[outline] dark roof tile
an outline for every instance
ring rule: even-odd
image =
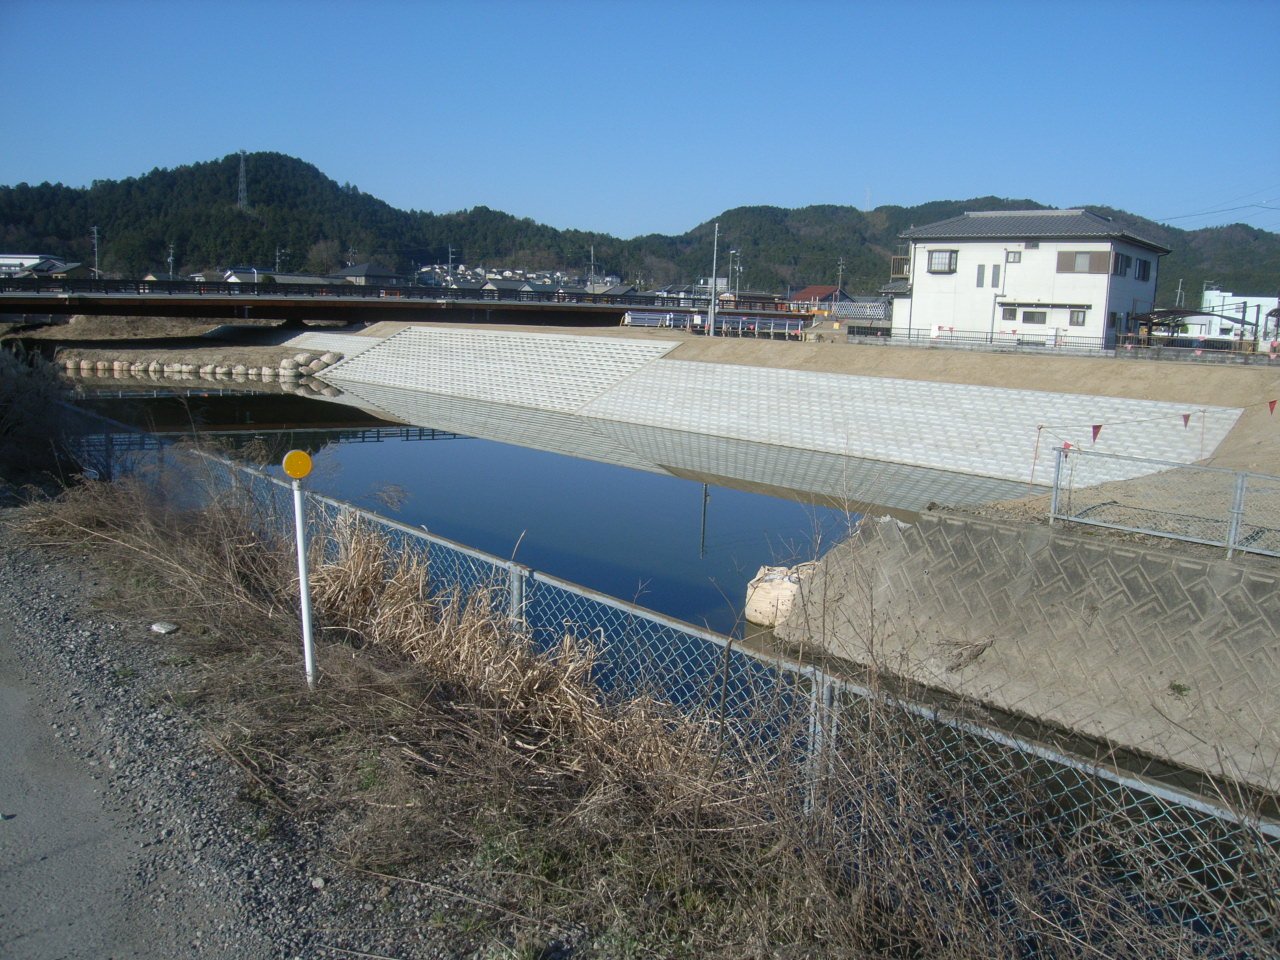
[[[967,213],[939,222],[909,229],[900,234],[902,238],[912,240],[1021,239],[1099,239],[1122,240],[1167,253],[1168,248],[1123,229],[1112,220],[1084,210],[1058,210],[998,211]]]

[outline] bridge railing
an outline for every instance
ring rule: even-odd
[[[447,303],[515,303],[613,306],[669,309],[676,300],[687,309],[707,309],[707,297],[673,297],[667,294],[614,294],[559,291],[458,288],[411,285],[366,285],[343,283],[211,282],[183,280],[63,280],[48,278],[0,278],[0,294],[55,296],[148,296],[288,298],[367,300],[408,300]],[[774,315],[780,314],[795,315],[791,305],[764,300],[743,300],[735,302],[735,309]]]

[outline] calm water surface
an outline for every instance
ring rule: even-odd
[[[743,602],[746,583],[763,563],[795,563],[810,558],[848,527],[844,513],[828,508],[715,486],[700,483],[478,439],[462,438],[330,445],[316,455],[314,488],[468,545],[680,618],[726,632],[734,626]]]
[[[717,631],[732,632],[738,624],[747,582],[762,564],[793,563],[812,558],[848,531],[849,517],[837,509],[481,439],[451,435],[430,439],[382,439],[377,442],[353,442],[360,434],[347,427],[289,432],[287,427],[334,418],[335,405],[311,401],[305,406],[265,395],[226,403],[192,399],[177,413],[155,401],[97,402],[93,407],[108,416],[165,430],[166,421],[196,421],[207,431],[235,423],[241,441],[255,438],[254,423],[263,425],[259,436],[270,445],[272,470],[283,478],[277,454],[296,445],[311,451],[316,462],[309,488],[496,555],[516,559],[530,567]]]

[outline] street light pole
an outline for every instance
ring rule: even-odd
[[[715,336],[715,323],[716,291],[717,283],[716,278],[718,246],[718,222],[716,222],[713,240],[713,261],[710,282],[710,294],[708,314],[708,336]]]

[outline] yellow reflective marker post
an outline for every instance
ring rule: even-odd
[[[283,459],[282,466],[285,473],[291,478],[294,497],[294,509],[299,575],[299,583],[303,636],[304,664],[308,688],[314,689],[315,681],[314,656],[307,562],[306,528],[301,480],[310,474],[312,467],[311,457],[304,451],[295,449],[288,452]]]

